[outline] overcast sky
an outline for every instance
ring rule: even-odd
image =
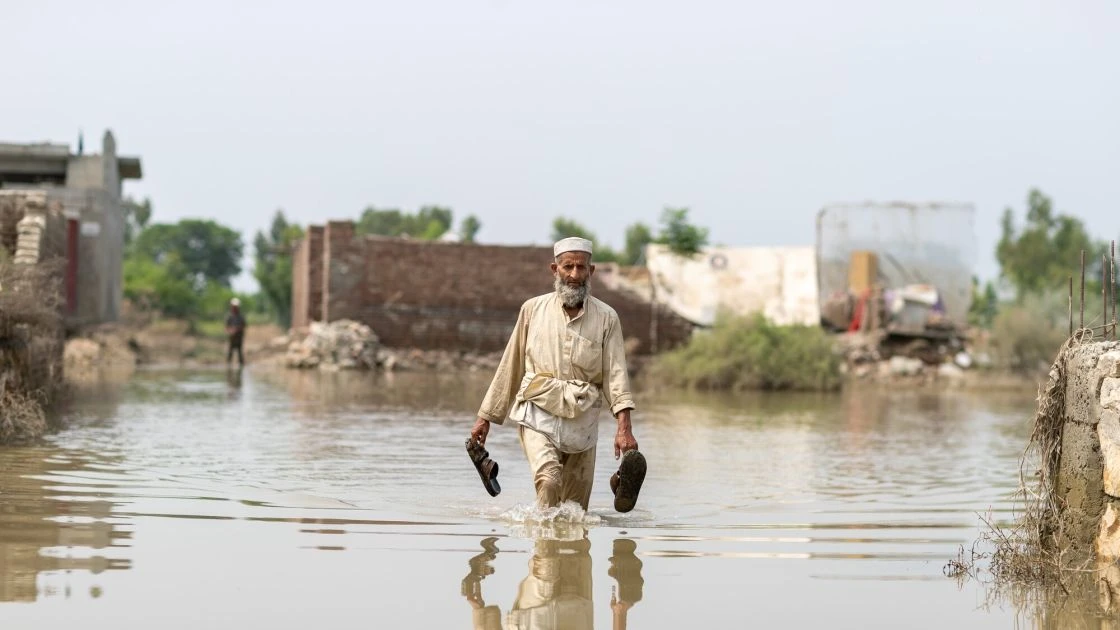
[[[1079,215],[1102,239],[1120,236],[1120,2],[1075,0],[726,2],[460,0],[392,2],[100,2],[5,2],[0,50],[0,142],[75,141],[84,128],[86,149],[99,150],[103,129],[112,128],[121,153],[143,158],[144,180],[126,185],[128,194],[152,197],[158,222],[208,216],[245,232],[247,247],[279,207],[300,224],[355,216],[368,204],[412,210],[425,203],[452,206],[457,219],[474,212],[484,224],[478,239],[494,243],[546,243],[551,219],[561,213],[580,220],[612,245],[620,246],[625,226],[638,220],[655,223],[664,205],[687,206],[719,243],[734,245],[813,244],[815,213],[828,203],[873,200],[970,202],[976,206],[980,275],[992,276],[999,215],[1010,204],[1021,214],[1030,186],[1053,196],[1058,210]]]

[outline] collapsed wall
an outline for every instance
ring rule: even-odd
[[[1065,569],[1094,568],[1097,573],[1103,606],[1107,609],[1120,609],[1120,341],[1073,345],[1065,353],[1061,367],[1064,386],[1060,403],[1054,405],[1052,413],[1062,416],[1054,426],[1060,427],[1060,437],[1056,436],[1056,465],[1053,474],[1053,492],[1057,510],[1058,535],[1055,540]]]
[[[385,347],[484,353],[503,350],[512,331],[521,305],[526,299],[554,290],[548,265],[552,260],[552,247],[481,245],[355,235],[353,221],[335,221],[323,227],[312,226],[293,256],[292,328],[299,330],[315,322],[357,321],[370,327]],[[673,347],[688,339],[694,326],[665,307],[592,279],[592,293],[617,311],[630,349],[634,354],[647,354]]]

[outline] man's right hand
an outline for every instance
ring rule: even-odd
[[[482,417],[478,417],[470,435],[472,441],[477,442],[481,444],[485,444],[486,439],[490,426],[490,422],[486,419]]]

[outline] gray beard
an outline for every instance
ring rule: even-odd
[[[590,280],[585,281],[583,285],[579,287],[571,287],[563,281],[557,275],[554,279],[554,288],[556,293],[566,307],[570,308],[574,308],[583,304],[590,293]]]

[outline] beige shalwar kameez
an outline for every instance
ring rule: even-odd
[[[589,294],[582,311],[569,318],[558,295],[552,292],[531,299],[522,304],[515,327],[480,409],[478,416],[502,425],[507,417],[517,422],[522,446],[533,474],[538,505],[551,508],[565,501],[575,501],[587,510],[593,484],[599,411],[605,406],[614,416],[623,410],[635,408],[627,370],[622,330],[618,314],[608,305]]]

